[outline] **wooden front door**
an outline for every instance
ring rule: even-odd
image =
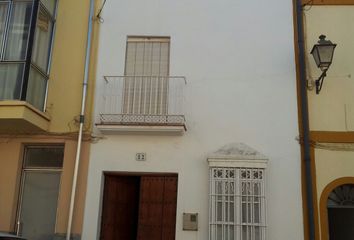
[[[102,214],[101,235],[100,239],[105,240],[136,240],[138,208],[139,200],[139,177],[128,177],[105,175],[105,182]]]
[[[122,176],[106,175],[105,180],[105,187],[103,201],[103,206],[101,234],[101,239],[108,240],[175,240],[175,234],[176,213],[177,195],[177,176]]]
[[[175,238],[176,205],[177,193],[177,177],[163,177],[159,176],[155,177],[142,177],[141,182],[139,208],[138,233],[137,238],[139,240],[174,240]]]

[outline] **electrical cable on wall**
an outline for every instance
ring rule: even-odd
[[[104,20],[101,16],[102,11],[106,3],[106,0],[104,0],[104,1],[97,15],[96,16],[99,22],[102,23],[104,22]]]
[[[322,143],[314,141],[310,141],[311,148],[312,147],[318,149],[320,149],[332,151],[345,151],[354,152],[354,143]],[[299,143],[300,145],[303,144],[303,140],[298,136],[295,138]]]
[[[346,151],[353,152],[354,150],[354,144],[352,143],[316,143],[314,144],[315,148],[327,150],[332,151]]]
[[[312,7],[313,5],[313,1],[315,0],[310,0],[306,2],[307,3],[302,4],[303,11],[309,11]],[[305,7],[309,6],[308,7],[308,8]]]

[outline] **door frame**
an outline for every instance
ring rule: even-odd
[[[125,177],[123,176],[141,177],[145,176],[158,177],[176,177],[177,179],[177,185],[176,206],[176,227],[177,225],[177,213],[178,195],[178,191],[179,185],[178,184],[179,174],[175,172],[176,173],[170,172],[139,172],[117,171],[102,171],[101,184],[100,195],[99,204],[99,208],[97,226],[97,239],[100,239],[101,233],[102,225],[103,203],[104,194],[105,182],[105,177],[108,176],[120,176]]]
[[[177,177],[178,179],[178,173],[173,173],[169,172],[163,173],[165,172],[128,172],[110,171],[103,171],[103,177],[107,176],[105,175],[114,176],[131,176],[140,177],[144,176],[161,177]]]
[[[28,172],[46,173],[53,172],[57,172],[61,175],[60,176],[58,191],[58,195],[56,211],[55,227],[54,230],[56,233],[57,224],[56,226],[59,209],[59,202],[61,195],[62,178],[63,166],[61,168],[49,168],[45,167],[41,168],[25,168],[26,150],[28,148],[45,148],[62,147],[63,149],[63,155],[65,152],[65,145],[63,144],[47,144],[43,143],[45,144],[27,144],[23,146],[22,153],[22,161],[20,165],[20,176],[18,197],[16,209],[16,214],[14,228],[14,232],[19,236],[21,228],[20,217],[21,219],[23,197],[25,181],[25,173]],[[63,164],[64,166],[64,157],[63,159]]]

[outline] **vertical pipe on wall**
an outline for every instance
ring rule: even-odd
[[[68,223],[67,227],[66,240],[70,240],[70,238],[72,227],[73,214],[75,201],[76,189],[78,174],[80,160],[81,150],[82,139],[84,119],[87,90],[88,80],[90,60],[90,56],[92,40],[92,35],[94,7],[94,0],[90,0],[90,9],[88,23],[87,40],[85,60],[83,85],[82,92],[81,112],[80,115],[80,122],[77,147],[73,179],[71,196],[70,203]]]
[[[306,83],[307,81],[306,76],[305,53],[304,38],[303,13],[303,9],[302,0],[295,0],[296,22],[297,45],[298,47],[298,62],[299,78],[300,82],[299,84],[300,104],[301,118],[300,141],[302,149],[305,172],[306,198],[307,211],[308,225],[308,234],[309,240],[314,240],[315,238],[314,208],[313,203],[313,188],[312,184],[311,161],[310,145],[309,132],[309,120],[308,107],[307,90]]]

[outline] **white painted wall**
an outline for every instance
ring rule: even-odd
[[[92,145],[91,154],[83,234],[83,240],[97,239],[100,220],[100,199],[103,171],[166,172],[175,172],[179,174],[176,236],[176,240],[208,240],[208,166],[206,161],[208,154],[231,142],[244,142],[269,157],[267,190],[268,202],[268,240],[303,239],[302,214],[300,179],[300,150],[295,138],[298,134],[297,123],[295,69],[293,43],[292,1],[277,0],[261,1],[221,0],[217,1],[209,0],[179,1],[165,0],[121,0],[119,1],[108,1],[103,12],[104,22],[101,26],[99,56],[98,63],[96,100],[99,96],[103,82],[102,75],[124,75],[124,66],[126,39],[127,35],[140,35],[171,36],[170,75],[185,75],[188,82],[185,93],[185,112],[188,130],[184,136],[162,136],[110,135]],[[182,231],[182,212],[199,212],[199,231],[195,232]],[[134,155],[138,152],[147,152],[147,162],[137,162]]]

